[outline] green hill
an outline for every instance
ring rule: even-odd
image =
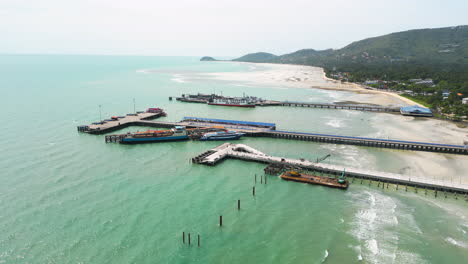
[[[306,49],[279,56],[268,53],[255,53],[246,55],[234,60],[236,61],[280,63],[310,65],[323,67],[327,70],[335,69],[338,71],[355,73],[363,78],[380,77],[385,74],[388,78],[399,76],[404,72],[408,77],[419,78],[431,77],[438,80],[441,74],[449,75],[448,80],[453,75],[468,81],[468,25],[443,28],[410,30],[362,40],[354,42],[340,49],[334,50],[330,49],[318,51],[313,49]]]
[[[239,58],[232,60],[234,61],[253,62],[259,63],[264,62],[269,62],[273,60],[279,56],[269,53],[263,52],[259,52],[257,53],[253,53],[245,55]]]
[[[212,57],[208,56],[205,56],[201,58],[200,61],[218,61]]]

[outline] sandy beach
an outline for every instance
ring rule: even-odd
[[[289,87],[309,89],[321,89],[339,92],[351,92],[351,96],[346,97],[348,101],[370,104],[394,106],[409,105],[415,105],[416,103],[397,94],[383,91],[368,90],[357,84],[349,83],[342,83],[338,81],[326,78],[322,68],[307,66],[295,65],[240,63],[249,65],[250,71],[245,72],[227,72],[202,74],[206,77],[228,81],[240,82],[251,85],[264,86]],[[462,145],[464,140],[468,140],[468,128],[458,128],[455,123],[429,118],[419,118],[383,113],[379,113],[369,120],[369,125],[379,131],[375,134],[361,135],[374,137],[426,142],[442,143]],[[414,151],[398,151],[397,156],[406,167],[406,171],[402,172],[410,177],[423,177],[450,181],[454,178],[466,184],[468,183],[468,156]],[[393,150],[383,149],[382,151],[395,151]]]
[[[271,85],[287,87],[317,89],[341,91],[345,91],[355,93],[355,96],[351,96],[349,100],[357,103],[370,104],[374,104],[388,106],[419,105],[419,104],[401,96],[395,93],[366,89],[362,86],[354,83],[343,83],[326,77],[323,69],[318,67],[297,65],[262,63],[261,64],[238,62],[240,64],[247,64],[252,70],[248,72],[231,72],[209,73],[203,75],[219,80],[243,82],[254,85]]]

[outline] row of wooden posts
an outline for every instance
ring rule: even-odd
[[[263,184],[267,184],[267,179],[266,175],[260,175],[260,183]],[[219,217],[219,226],[222,227],[223,225],[223,217],[221,214]],[[186,242],[186,237],[185,232],[182,232],[182,241],[184,245]],[[241,208],[241,201],[239,198],[237,201],[237,210],[240,210]],[[200,247],[200,236],[201,235],[197,234],[197,246]],[[188,245],[191,245],[191,235],[192,234],[188,233]],[[255,186],[253,186],[252,189],[252,196],[255,196]],[[256,185],[257,181],[257,174],[255,174],[254,178],[254,182]]]
[[[382,185],[382,189],[384,189],[386,183],[386,187],[388,190],[390,182],[377,181],[377,186],[379,189],[381,184]],[[437,198],[438,194],[439,191],[436,189],[434,191],[434,197]],[[458,199],[457,194],[458,193],[454,192],[454,197],[457,201]],[[372,181],[376,181],[374,180],[368,180],[368,185],[371,186]],[[427,195],[428,188],[424,188],[424,194]],[[418,187],[414,186],[415,193],[418,193]],[[405,187],[405,192],[409,191],[408,190],[408,185],[404,185]],[[398,184],[394,184],[396,185],[395,190],[399,190],[399,186]],[[447,192],[443,191],[444,197],[447,198]],[[360,183],[362,185],[364,180],[362,177]],[[468,201],[468,197],[466,194],[465,196],[465,200]],[[352,182],[353,184],[356,178],[354,177],[353,177]]]

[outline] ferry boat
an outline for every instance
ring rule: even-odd
[[[120,141],[120,143],[125,144],[151,143],[154,142],[169,141],[186,140],[189,138],[185,127],[181,126],[177,126],[170,130],[150,130],[142,132],[130,133],[126,134]]]
[[[202,141],[206,141],[225,140],[236,140],[246,134],[234,131],[217,131],[219,132],[214,132],[206,133],[199,139]]]
[[[215,98],[209,101],[208,104],[211,105],[225,106],[242,107],[247,107],[251,108],[255,107],[255,102],[246,98],[233,98],[225,97],[223,98]]]
[[[348,180],[345,179],[345,172],[343,171],[342,175],[338,179],[324,176],[312,175],[296,172],[298,171],[290,170],[292,171],[287,171],[283,173],[280,177],[285,180],[300,182],[304,182],[305,183],[321,185],[333,188],[346,189],[348,188],[349,184]]]

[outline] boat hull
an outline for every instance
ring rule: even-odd
[[[216,137],[200,138],[200,141],[212,141],[229,140],[237,140],[241,138],[243,136],[241,135],[237,135],[235,136],[220,136]]]
[[[132,144],[151,143],[163,142],[172,141],[180,141],[189,139],[190,138],[186,135],[184,136],[162,137],[158,137],[140,138],[124,138],[119,142],[122,144]]]
[[[231,104],[223,104],[211,103],[207,103],[210,105],[223,106],[238,107],[253,108],[256,106],[254,105],[247,105]]]

